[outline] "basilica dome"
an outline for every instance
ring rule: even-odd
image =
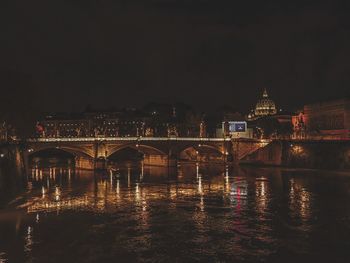
[[[263,93],[263,97],[257,102],[254,113],[256,117],[261,117],[271,115],[275,115],[277,112],[276,106],[273,100],[270,99],[266,90],[266,88]]]
[[[266,89],[264,89],[263,95],[261,99],[257,102],[255,109],[252,110],[248,116],[248,119],[251,120],[257,119],[266,116],[273,115],[277,114],[277,110],[274,101],[269,98],[268,94]]]

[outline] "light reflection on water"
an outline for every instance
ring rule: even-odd
[[[304,221],[310,220],[312,211],[311,210],[311,194],[306,188],[301,185],[296,183],[293,178],[291,179],[290,180],[290,196],[289,194],[290,200],[290,211],[291,217],[297,217]]]
[[[345,205],[349,197],[350,178],[339,179],[339,185],[329,177],[318,177],[312,174],[304,175],[303,171],[283,171],[278,169],[236,168],[225,166],[207,166],[200,164],[182,165],[177,169],[125,165],[121,164],[116,170],[103,172],[82,171],[59,167],[43,168],[35,168],[31,171],[26,191],[16,202],[11,202],[8,208],[0,212],[0,230],[3,237],[0,241],[0,262],[79,262],[83,257],[86,262],[114,262],[115,257],[125,261],[188,261],[255,262],[258,256],[260,261],[275,262],[303,259],[316,256],[322,261],[336,252],[341,256],[338,262],[349,257],[349,252],[341,247],[334,246],[336,240],[325,240],[331,230],[335,236],[339,232],[350,234],[349,227],[350,209],[339,204]],[[332,210],[333,218],[328,215],[332,197],[337,204]],[[318,248],[323,246],[330,241],[329,254]],[[338,190],[332,196],[327,189],[329,185]],[[338,223],[336,230],[333,223]],[[69,249],[63,250],[67,245]]]

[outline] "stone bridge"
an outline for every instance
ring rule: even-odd
[[[96,168],[103,168],[105,161],[115,153],[123,149],[128,148],[134,149],[143,154],[144,158],[144,164],[148,165],[171,166],[175,166],[179,160],[186,161],[221,162],[229,162],[241,159],[262,147],[264,147],[270,142],[260,140],[221,138],[194,138],[172,137],[108,137],[84,138],[45,138],[31,139],[27,140],[27,150],[23,159],[28,160],[30,156],[41,151],[52,149],[58,149],[70,153],[75,156],[76,164],[76,168],[85,168],[89,169]]]

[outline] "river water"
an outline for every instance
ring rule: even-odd
[[[350,262],[350,174],[324,171],[289,170],[276,168],[230,167],[222,165],[183,164],[176,169],[146,167],[139,164],[125,162],[120,164],[112,171],[103,172],[81,171],[61,167],[47,168],[41,167],[33,168],[27,176],[26,186],[22,193],[3,201],[0,213],[0,262],[187,262]]]

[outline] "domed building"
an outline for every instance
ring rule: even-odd
[[[254,120],[265,116],[269,116],[277,114],[277,110],[274,101],[269,98],[268,94],[266,89],[264,89],[263,95],[261,99],[257,102],[255,109],[256,110],[253,109],[248,116],[248,120]]]

